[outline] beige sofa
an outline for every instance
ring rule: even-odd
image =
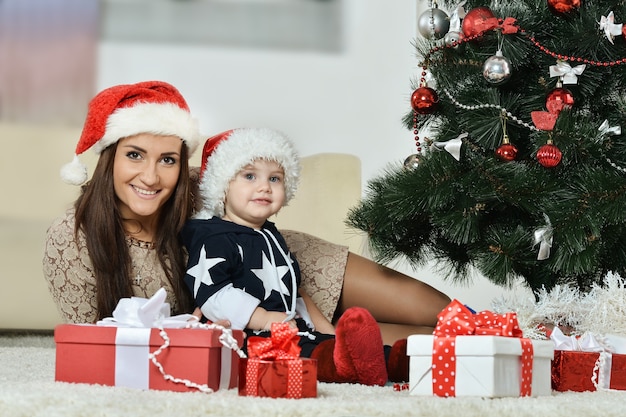
[[[0,167],[0,181],[3,197],[0,206],[0,277],[2,284],[0,295],[0,330],[15,329],[49,330],[61,321],[43,278],[41,264],[45,232],[52,220],[70,206],[80,189],[63,183],[58,176],[60,167],[71,160],[75,144],[80,134],[80,129],[54,126],[37,126],[0,124],[0,141],[5,157]],[[273,219],[279,227],[303,231],[349,247],[356,252],[360,251],[362,239],[355,231],[349,230],[343,223],[347,210],[357,202],[361,191],[360,162],[356,156],[342,154],[318,154],[303,158],[303,171],[299,192],[291,203]],[[90,154],[81,158],[91,170],[95,167],[96,158]],[[192,164],[199,165],[199,155],[195,155]]]

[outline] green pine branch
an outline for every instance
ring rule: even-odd
[[[373,253],[380,262],[389,262],[401,256],[416,268],[434,260],[449,279],[465,283],[475,269],[498,285],[508,286],[521,277],[531,289],[550,288],[558,283],[572,283],[586,291],[594,282],[601,283],[606,272],[626,273],[626,173],[626,136],[598,130],[605,120],[610,127],[626,125],[626,41],[623,36],[616,36],[612,45],[599,29],[600,18],[613,11],[617,24],[626,21],[626,1],[584,1],[580,8],[560,16],[549,10],[544,0],[517,0],[508,2],[467,1],[464,10],[487,5],[499,18],[514,17],[519,29],[517,33],[503,35],[496,30],[489,30],[477,39],[453,47],[440,40],[414,39],[417,61],[426,66],[430,77],[427,85],[436,91],[439,101],[434,112],[415,116],[409,104],[402,121],[411,132],[416,126],[424,152],[416,169],[409,169],[401,163],[392,164],[377,178],[369,182],[364,198],[348,215],[346,223],[367,233]],[[576,84],[562,85],[574,96],[574,107],[560,111],[553,131],[539,129],[532,123],[531,112],[546,111],[546,96],[558,86],[559,77],[550,77],[549,68],[563,56],[572,67],[588,62]],[[499,49],[512,65],[511,77],[505,84],[493,86],[482,75],[483,63]],[[556,167],[546,168],[537,161],[537,150],[551,140],[562,153],[562,159]],[[432,148],[432,143],[453,140],[465,133],[459,162],[446,151]],[[515,161],[502,161],[494,154],[506,135],[519,152]],[[547,227],[552,237],[549,257],[537,260],[540,246],[535,240],[537,232]],[[419,87],[421,79],[417,78],[409,86],[414,90]],[[456,7],[456,2],[439,2],[441,6]]]

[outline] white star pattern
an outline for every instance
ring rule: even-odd
[[[203,244],[199,257],[198,263],[194,266],[187,270],[187,274],[195,278],[194,285],[194,297],[196,297],[199,288],[202,283],[208,286],[214,284],[211,277],[210,273],[210,269],[214,266],[226,260],[223,258],[211,258],[207,259],[206,254],[205,246]]]
[[[272,290],[276,290],[276,291],[286,295],[290,295],[289,290],[283,282],[282,277],[289,272],[289,266],[274,266],[267,257],[264,251],[262,255],[263,261],[263,265],[261,269],[253,269],[251,270],[263,283],[265,291],[264,299],[268,298]]]

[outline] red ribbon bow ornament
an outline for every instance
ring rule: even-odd
[[[488,30],[498,29],[502,31],[502,34],[510,34],[517,33],[519,28],[516,24],[516,19],[512,17],[507,17],[503,19],[495,17],[484,19],[484,22],[475,25],[475,29],[480,33],[482,33]]]

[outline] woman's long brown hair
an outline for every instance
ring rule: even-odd
[[[116,142],[101,153],[91,180],[82,187],[81,193],[75,203],[76,235],[81,229],[85,235],[88,252],[92,262],[96,281],[97,319],[110,317],[120,299],[133,296],[130,276],[132,266],[121,215],[118,206],[113,183],[113,167],[117,146]],[[158,226],[153,242],[160,263],[173,288],[180,310],[174,313],[191,312],[192,306],[191,296],[183,280],[186,269],[186,255],[179,234],[186,220],[190,217],[192,208],[190,190],[188,155],[188,149],[184,141],[181,148],[179,179],[173,194],[162,207],[158,221]]]

